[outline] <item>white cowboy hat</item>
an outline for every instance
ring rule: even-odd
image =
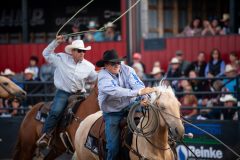
[[[115,26],[113,23],[109,22],[103,26],[106,28],[110,28],[108,27],[114,28]]]
[[[12,71],[10,70],[12,69],[7,68],[3,71],[5,72],[1,72],[1,75],[6,76],[12,76],[16,74]]]
[[[81,40],[74,40],[72,43],[72,44],[66,46],[65,48],[65,52],[71,54],[72,49],[89,50],[91,50],[91,46],[87,46],[87,47],[84,46],[84,42]]]
[[[159,67],[153,67],[152,72],[149,74],[154,75],[159,73],[163,73],[163,70]]]
[[[227,94],[225,96],[220,98],[221,103],[222,102],[226,102],[231,101],[236,103],[237,101],[237,99],[232,96],[233,95]]]
[[[228,13],[224,13],[222,16],[222,18],[223,19],[219,20],[223,22],[229,20],[230,19],[230,15]]]
[[[175,57],[171,59],[171,64],[179,64],[180,63],[178,59]]]
[[[231,67],[233,66],[229,64],[227,65],[226,65],[225,69],[225,73],[232,72],[230,71],[235,71],[237,70],[233,67]]]
[[[34,74],[34,71],[28,68],[27,67],[24,71],[24,74],[32,74],[34,77],[35,72]]]
[[[97,23],[94,21],[94,20],[90,20],[92,21],[89,21],[88,28],[91,28],[89,29],[94,28],[98,27]]]

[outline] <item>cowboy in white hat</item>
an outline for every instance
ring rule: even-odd
[[[37,142],[37,146],[45,148],[49,144],[49,140],[51,136],[51,134],[55,127],[66,106],[67,102],[69,96],[75,93],[80,91],[85,93],[85,83],[86,79],[91,81],[95,81],[97,77],[97,74],[95,70],[95,66],[90,62],[85,59],[84,60],[84,56],[87,51],[91,50],[91,46],[86,46],[82,40],[75,40],[69,45],[65,46],[65,53],[63,52],[55,54],[54,51],[56,47],[60,44],[64,42],[63,36],[57,36],[55,40],[52,42],[44,49],[43,54],[44,58],[51,64],[53,64],[56,68],[54,75],[54,83],[57,89],[55,97],[52,104],[51,109],[44,125],[42,132],[42,136]]]
[[[230,94],[227,94],[220,98],[220,101],[223,102],[225,107],[229,107],[229,109],[225,109],[221,111],[222,113],[221,112],[221,117],[219,118],[226,120],[235,120],[239,119],[237,117],[237,111],[233,109],[230,108],[238,105],[236,105],[237,103],[237,99]]]
[[[121,40],[121,38],[118,32],[115,31],[116,26],[112,23],[110,22],[109,22],[104,25],[104,26],[106,30],[104,35],[105,37],[105,41],[117,41]]]
[[[95,41],[100,42],[98,41],[103,41],[104,39],[103,33],[98,31],[96,31],[98,26],[99,25],[95,22],[97,21],[92,20],[90,21],[89,22],[88,26],[89,32],[85,33],[84,36],[84,40],[87,41],[91,41],[89,42]]]
[[[26,68],[24,71],[24,76],[25,80],[34,80],[34,78],[35,72],[31,69],[30,68]]]
[[[15,74],[11,69],[7,68],[3,71],[5,72],[1,72],[1,75],[4,76],[14,76]]]
[[[228,91],[232,92],[236,91],[237,87],[237,83],[236,79],[230,79],[231,78],[235,77],[237,76],[237,72],[236,70],[231,64],[227,64],[225,68],[224,75],[225,73],[225,76],[229,78],[229,79],[225,79],[223,80],[223,84],[226,84],[224,85],[228,90]]]

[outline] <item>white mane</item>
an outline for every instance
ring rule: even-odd
[[[159,92],[160,93],[168,93],[173,96],[175,97],[175,94],[171,86],[169,85],[167,85],[163,83],[163,79],[159,82],[159,86],[154,87],[156,88],[158,93],[156,93],[156,92],[151,94],[151,102],[153,102],[157,97]]]

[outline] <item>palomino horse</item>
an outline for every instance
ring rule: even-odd
[[[0,98],[18,98],[22,99],[26,97],[26,92],[23,90],[17,85],[9,79],[3,76],[0,76]]]
[[[26,115],[23,121],[22,122],[19,133],[18,141],[16,146],[13,160],[32,160],[34,156],[34,153],[37,147],[36,142],[40,136],[43,125],[43,124],[35,119],[37,113],[39,109],[43,104],[43,102],[39,102],[41,103],[36,104]],[[74,116],[74,120],[67,126],[66,131],[67,131],[72,142],[74,142],[75,134],[80,122],[87,116],[98,111],[99,107],[97,99],[98,92],[97,90],[97,86],[95,86],[88,97],[81,103],[76,112]],[[66,151],[66,150],[59,136],[57,136],[52,140],[53,144],[52,143],[51,149],[49,153],[44,159],[48,159],[50,160],[54,159]]]
[[[141,118],[139,125],[137,127],[138,129],[144,126],[143,133],[149,133],[155,123],[148,124],[150,119],[154,116],[158,118],[151,122],[157,122],[154,133],[153,131],[150,136],[144,136],[144,134],[141,136],[137,135],[136,133],[133,135],[131,148],[136,152],[134,153],[130,151],[130,159],[133,160],[141,159],[166,160],[174,160],[175,158],[173,151],[169,145],[168,141],[169,135],[176,140],[182,139],[184,134],[184,127],[180,118],[180,104],[173,92],[171,87],[161,85],[157,88],[157,92],[151,94],[150,105],[153,108],[155,108],[155,113],[150,108],[148,113],[145,117]],[[85,147],[86,138],[87,138],[90,128],[99,117],[102,116],[102,112],[100,111],[87,117],[80,125],[76,133],[75,138],[75,157],[79,160],[89,160],[100,159],[97,155]],[[168,133],[171,132],[171,134]]]

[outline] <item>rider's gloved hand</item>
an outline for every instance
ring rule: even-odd
[[[156,88],[152,87],[153,88],[149,87],[145,87],[147,88],[144,88],[140,90],[139,89],[138,95],[143,95],[151,93],[157,91]]]

